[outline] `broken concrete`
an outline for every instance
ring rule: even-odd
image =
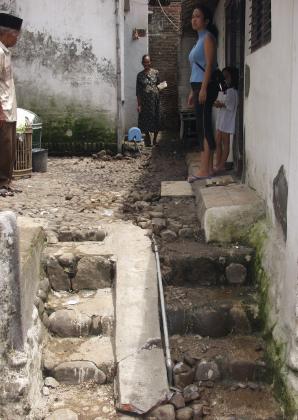
[[[186,181],[165,181],[161,182],[161,197],[174,197],[189,196],[193,196],[194,194],[192,190],[191,185]]]

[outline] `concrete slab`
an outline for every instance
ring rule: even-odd
[[[56,292],[52,293],[48,296],[48,300],[46,306],[47,311],[52,312],[63,309],[73,309],[90,317],[99,316],[114,316],[114,310],[112,289],[108,288],[103,289],[99,289],[95,291],[84,290],[77,293],[61,292]]]
[[[166,400],[169,392],[163,349],[149,346],[153,343],[161,343],[161,337],[159,321],[157,280],[155,259],[151,246],[151,241],[144,230],[128,222],[118,222],[105,225],[107,235],[104,242],[66,243],[53,245],[47,250],[47,254],[60,255],[64,253],[72,253],[77,256],[86,255],[113,255],[116,261],[117,276],[116,277],[115,304],[116,324],[115,353],[118,366],[117,373],[117,406],[123,412],[139,414],[145,413],[160,402]],[[147,349],[146,353],[142,349]]]
[[[228,186],[207,188],[196,186],[195,192],[198,210],[198,216],[205,231],[206,239],[207,242],[220,242],[225,243],[229,242],[240,241],[245,237],[252,225],[265,215],[265,206],[263,200],[258,197],[255,192],[245,185],[239,184],[233,184]]]
[[[164,181],[162,182],[161,183],[161,196],[164,197],[170,197],[189,196],[193,196],[194,194],[192,190],[191,185],[186,181]]]
[[[118,367],[118,377],[122,379],[119,384],[119,392],[121,397],[118,402],[117,408],[124,411],[141,414],[146,413],[159,402],[163,402],[168,394],[167,384],[160,380],[160,367],[164,365],[164,359],[163,350],[159,348],[153,348],[151,349],[144,349],[133,355],[119,362]],[[156,400],[159,395],[160,399]]]
[[[20,266],[20,282],[21,304],[22,327],[23,331],[23,336],[26,337],[27,332],[32,324],[32,313],[34,305],[34,301],[38,288],[40,280],[40,263],[42,251],[46,240],[45,230],[37,223],[33,219],[26,217],[18,217],[17,222],[19,233]]]

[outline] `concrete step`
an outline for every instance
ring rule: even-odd
[[[237,286],[251,283],[252,277],[252,267],[254,259],[254,249],[244,246],[217,246],[189,240],[184,242],[183,246],[179,243],[174,242],[166,244],[163,248],[161,253],[162,259],[162,269],[164,278],[168,284],[180,286],[194,286],[233,285]]]
[[[217,337],[222,337],[232,333],[237,334],[248,334],[258,329],[258,315],[254,289],[247,287],[241,287],[237,288],[231,287],[218,287],[208,288],[204,287],[188,288],[169,286],[165,288],[165,296],[168,325],[170,334],[198,334],[202,336]]]
[[[271,382],[272,377],[266,365],[264,356],[265,342],[259,337],[250,335],[238,336],[230,336],[223,338],[204,338],[196,335],[182,336],[176,335],[171,337],[170,341],[172,357],[176,364],[182,361],[183,365],[180,370],[184,368],[185,372],[175,374],[175,386],[185,387],[193,382],[208,381],[208,368],[212,369],[213,365],[219,374],[215,381],[224,380],[222,381],[253,382]]]
[[[115,362],[112,342],[110,337],[92,337],[87,339],[77,338],[51,338],[44,349],[43,356],[43,360],[44,372],[46,376],[54,377],[58,382],[63,383],[76,385],[84,382],[93,381],[99,384],[103,384],[107,382],[112,382],[115,372]]]
[[[114,309],[112,289],[106,288],[95,291],[91,290],[85,290],[77,293],[61,292],[53,292],[48,296],[48,300],[45,306],[46,311],[48,315],[48,325],[49,331],[61,337],[76,337],[94,335],[112,336],[114,328]]]
[[[198,212],[198,217],[205,232],[207,242],[232,243],[230,242],[244,241],[250,228],[261,218],[265,216],[265,205],[263,200],[251,189],[247,185],[241,184],[233,184],[222,186],[215,186],[207,187],[206,184],[211,183],[204,180],[195,182],[192,185],[196,201]],[[200,167],[200,153],[189,153],[186,158],[186,162],[189,175],[196,174]]]
[[[103,243],[97,242],[91,243],[79,243],[59,244],[47,248],[44,255],[44,269],[49,279],[52,289],[56,291],[75,291],[87,289],[94,290],[104,288],[112,287],[115,279],[116,271],[116,262],[112,255],[103,250]]]

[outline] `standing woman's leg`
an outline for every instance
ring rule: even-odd
[[[228,133],[222,133],[222,139],[223,149],[221,161],[221,169],[225,169],[225,164],[228,158],[230,151],[230,134]]]
[[[218,170],[220,167],[222,159],[222,132],[219,130],[217,130],[216,133],[216,161],[215,170]]]

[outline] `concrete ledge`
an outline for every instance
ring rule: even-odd
[[[20,242],[19,240],[20,258],[20,284],[21,304],[22,322],[23,336],[26,337],[27,332],[32,324],[32,313],[34,304],[34,300],[37,292],[40,280],[41,255],[46,239],[45,233],[42,227],[31,219],[24,217],[19,217],[17,220]]]
[[[252,225],[265,215],[265,206],[263,201],[257,196],[255,192],[245,185],[236,184],[223,187],[199,188],[196,195],[198,210],[198,216],[205,231],[206,239],[207,242],[219,242],[224,243],[238,241],[244,239]]]

